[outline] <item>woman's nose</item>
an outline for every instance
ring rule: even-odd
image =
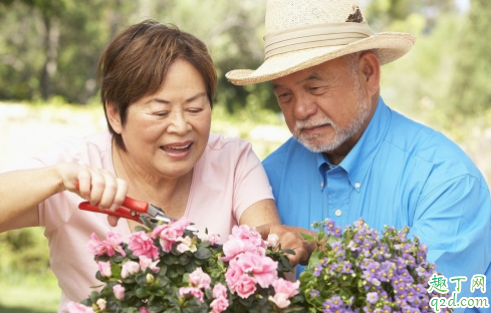
[[[184,113],[180,112],[176,112],[172,114],[171,113],[170,123],[168,127],[168,132],[180,134],[183,134],[187,132],[189,124],[188,123],[184,115]]]

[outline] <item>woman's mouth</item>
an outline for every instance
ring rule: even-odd
[[[190,142],[182,144],[183,143],[174,143],[166,145],[160,147],[162,151],[172,158],[184,158],[189,154],[190,148],[191,147],[193,143],[191,142]]]

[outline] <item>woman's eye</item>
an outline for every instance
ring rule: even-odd
[[[199,113],[203,111],[203,109],[201,108],[192,108],[188,109],[188,112],[193,113]]]
[[[166,111],[158,111],[160,112],[155,112],[154,115],[159,116],[167,116],[168,114],[168,112]]]

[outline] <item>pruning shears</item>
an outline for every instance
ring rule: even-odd
[[[158,207],[147,202],[136,200],[130,197],[126,197],[124,203],[119,208],[114,211],[108,210],[103,210],[99,209],[97,205],[91,205],[88,201],[82,202],[78,205],[79,209],[92,212],[105,214],[118,217],[127,219],[142,223],[142,216],[152,221],[161,221],[165,223],[169,223],[175,220],[170,218],[169,218],[162,209]],[[192,232],[199,232],[196,228],[189,225],[186,229]]]

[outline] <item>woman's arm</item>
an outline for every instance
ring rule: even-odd
[[[93,204],[99,204],[100,209],[117,209],[125,199],[128,187],[125,182],[106,171],[77,164],[59,164],[54,166],[38,169],[21,170],[0,174],[0,232],[24,227],[39,226],[38,205],[49,197],[66,190],[76,193]],[[117,218],[107,217],[112,226],[117,223]]]

